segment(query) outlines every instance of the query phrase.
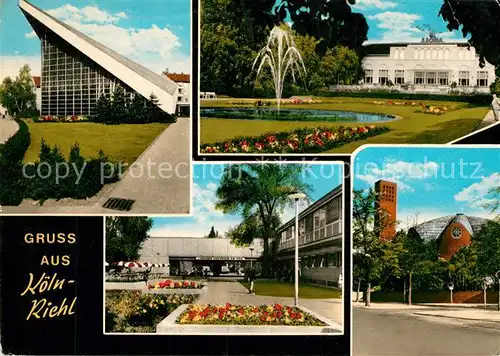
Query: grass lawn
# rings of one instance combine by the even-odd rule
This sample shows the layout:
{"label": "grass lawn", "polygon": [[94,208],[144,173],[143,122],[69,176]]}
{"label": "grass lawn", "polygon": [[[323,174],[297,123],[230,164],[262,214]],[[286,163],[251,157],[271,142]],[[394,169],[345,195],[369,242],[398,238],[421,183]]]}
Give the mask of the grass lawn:
{"label": "grass lawn", "polygon": [[[489,106],[480,107],[465,103],[453,102],[415,101],[426,105],[445,106],[452,109],[442,115],[434,115],[414,112],[421,107],[415,106],[376,105],[372,102],[378,101],[387,102],[387,99],[360,98],[313,98],[323,102],[316,104],[288,105],[281,106],[285,108],[336,110],[388,114],[398,116],[402,119],[389,122],[379,123],[366,123],[370,125],[380,125],[389,127],[391,131],[383,134],[358,141],[331,150],[324,153],[350,153],[360,146],[366,144],[443,144],[464,136],[478,129],[482,121],[489,110]],[[314,122],[229,119],[201,118],[200,129],[200,139],[202,144],[213,143],[240,136],[258,136],[270,132],[282,132],[304,127],[322,127],[359,126],[364,124],[357,122],[345,122],[341,123],[320,121]],[[201,105],[210,107],[221,106],[229,107],[231,101],[242,101],[238,99],[202,101]],[[252,106],[252,100],[249,104],[239,106]]]}
{"label": "grass lawn", "polygon": [[115,162],[125,162],[131,165],[152,142],[169,125],[164,123],[107,125],[87,122],[77,123],[35,123],[26,121],[31,137],[31,143],[24,158],[25,162],[33,162],[38,160],[42,137],[52,148],[55,144],[67,158],[71,147],[77,141],[80,146],[81,154],[85,157],[96,157],[100,149],[107,155],[109,160]]}
{"label": "grass lawn", "polygon": [[[295,288],[293,283],[281,283],[275,280],[261,280],[257,279],[254,286],[254,291],[256,295],[280,297],[294,297]],[[340,290],[326,287],[301,283],[303,284],[299,284],[299,298],[312,299],[319,299],[340,298]],[[249,282],[240,282],[245,288],[249,288],[250,284]]]}

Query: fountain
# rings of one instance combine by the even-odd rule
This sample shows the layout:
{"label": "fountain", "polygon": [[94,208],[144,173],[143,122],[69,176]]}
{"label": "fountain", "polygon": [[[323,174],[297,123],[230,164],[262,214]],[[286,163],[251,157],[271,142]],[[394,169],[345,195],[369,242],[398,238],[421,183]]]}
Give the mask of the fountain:
{"label": "fountain", "polygon": [[305,75],[305,67],[301,56],[295,45],[292,37],[289,32],[278,27],[274,27],[271,31],[266,44],[259,52],[253,63],[252,71],[260,60],[259,66],[257,70],[258,77],[266,63],[270,68],[274,84],[277,104],[277,112],[279,113],[282,94],[284,83],[288,70],[290,70],[294,83],[295,81],[295,72],[300,74],[301,69]]}

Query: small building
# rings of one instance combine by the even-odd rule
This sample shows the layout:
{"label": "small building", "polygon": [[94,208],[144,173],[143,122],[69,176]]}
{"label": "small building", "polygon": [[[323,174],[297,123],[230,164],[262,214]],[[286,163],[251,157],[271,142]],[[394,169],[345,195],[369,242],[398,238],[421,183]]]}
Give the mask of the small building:
{"label": "small building", "polygon": [[216,93],[214,92],[200,92],[200,99],[204,100],[211,99],[216,99],[217,97]]}
{"label": "small building", "polygon": [[178,85],[177,96],[177,116],[190,116],[190,93],[191,95],[190,75],[182,73],[178,74],[179,73],[166,73],[166,75],[169,79],[173,81]]}
{"label": "small building", "polygon": [[[342,272],[343,250],[343,203],[342,184],[334,189],[315,202],[299,214],[299,254],[301,279],[311,282],[326,285],[337,286],[339,277]],[[278,253],[278,258],[282,265],[292,271],[294,270],[295,239],[295,218],[293,218],[278,229],[279,240]]]}

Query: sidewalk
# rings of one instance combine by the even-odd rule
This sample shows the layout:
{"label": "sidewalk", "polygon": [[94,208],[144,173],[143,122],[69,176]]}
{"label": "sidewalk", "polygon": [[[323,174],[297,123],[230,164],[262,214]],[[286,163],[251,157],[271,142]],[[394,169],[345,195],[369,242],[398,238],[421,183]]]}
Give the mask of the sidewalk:
{"label": "sidewalk", "polygon": [[370,307],[365,307],[363,302],[358,303],[353,302],[353,308],[360,308],[393,311],[405,311],[417,315],[454,318],[459,319],[494,322],[500,323],[500,312],[496,310],[496,304],[487,304],[487,310],[485,310],[483,304],[456,304],[444,303],[422,304],[415,304],[409,305],[402,303],[382,303],[372,302]]}

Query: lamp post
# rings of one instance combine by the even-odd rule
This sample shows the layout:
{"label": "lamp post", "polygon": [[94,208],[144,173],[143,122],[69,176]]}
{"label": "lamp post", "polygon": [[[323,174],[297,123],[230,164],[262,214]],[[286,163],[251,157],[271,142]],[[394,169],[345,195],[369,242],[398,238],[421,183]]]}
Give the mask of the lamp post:
{"label": "lamp post", "polygon": [[251,269],[253,269],[253,253],[254,247],[250,247],[249,250],[250,248],[251,256],[251,261],[250,259],[251,265]]}
{"label": "lamp post", "polygon": [[299,192],[294,192],[296,193],[289,194],[289,198],[295,201],[295,259],[294,257],[295,263],[295,285],[294,306],[298,308],[298,302],[299,280],[299,245],[298,241],[299,237],[299,233],[298,204],[300,199],[306,198],[306,194]]}

